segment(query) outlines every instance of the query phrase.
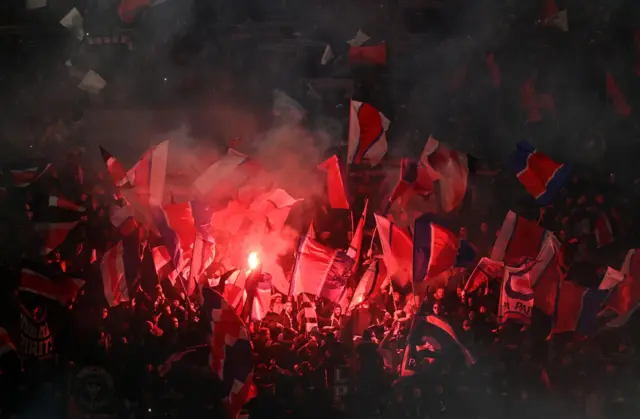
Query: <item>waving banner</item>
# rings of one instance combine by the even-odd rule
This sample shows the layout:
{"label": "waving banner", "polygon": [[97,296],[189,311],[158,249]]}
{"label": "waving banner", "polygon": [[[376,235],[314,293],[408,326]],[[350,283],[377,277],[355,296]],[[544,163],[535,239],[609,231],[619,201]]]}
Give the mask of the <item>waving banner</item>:
{"label": "waving banner", "polygon": [[527,324],[531,322],[532,311],[534,304],[534,292],[532,288],[531,277],[531,268],[535,265],[531,263],[516,267],[505,267],[503,280],[501,288],[499,311],[499,324],[502,324],[509,320]]}

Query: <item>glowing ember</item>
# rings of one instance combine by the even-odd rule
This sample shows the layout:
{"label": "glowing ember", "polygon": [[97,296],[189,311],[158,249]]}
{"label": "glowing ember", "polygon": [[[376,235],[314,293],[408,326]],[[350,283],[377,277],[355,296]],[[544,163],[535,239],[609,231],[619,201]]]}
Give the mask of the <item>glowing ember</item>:
{"label": "glowing ember", "polygon": [[251,252],[248,257],[248,263],[249,269],[251,269],[252,270],[257,268],[259,264],[259,260],[257,252]]}

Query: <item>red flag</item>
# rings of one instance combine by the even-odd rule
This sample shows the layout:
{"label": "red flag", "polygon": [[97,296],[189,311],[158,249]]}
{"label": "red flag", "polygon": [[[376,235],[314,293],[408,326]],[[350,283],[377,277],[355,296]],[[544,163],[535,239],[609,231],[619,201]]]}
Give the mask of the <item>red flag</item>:
{"label": "red flag", "polygon": [[335,154],[317,167],[327,173],[327,194],[331,208],[338,209],[349,209],[350,207],[346,196],[345,185],[342,176],[337,156]]}
{"label": "red flag", "polygon": [[41,253],[45,255],[49,254],[55,249],[62,244],[71,230],[79,223],[77,222],[57,223],[38,223],[34,225],[35,230],[42,235],[44,241]]}
{"label": "red flag", "polygon": [[618,86],[613,76],[610,72],[606,72],[606,88],[607,94],[611,100],[616,111],[616,112],[622,116],[627,117],[630,115],[632,110],[627,101],[624,95]]}
{"label": "red flag", "polygon": [[368,64],[385,66],[387,62],[387,56],[386,43],[382,42],[381,44],[373,46],[363,46],[351,47],[349,50],[349,64]]}
{"label": "red flag", "polygon": [[478,264],[470,276],[464,288],[465,293],[470,293],[487,284],[491,280],[501,281],[503,277],[504,267],[504,263],[494,261],[488,258],[483,257]]}
{"label": "red flag", "polygon": [[56,196],[49,196],[49,206],[52,207],[58,207],[56,208],[66,209],[79,212],[83,212],[87,209],[74,203],[64,198]]}
{"label": "red flag", "polygon": [[413,243],[411,237],[405,232],[386,218],[379,215],[375,214],[376,225],[382,248],[386,268],[389,275],[402,287],[408,285],[412,278],[413,262]]}
{"label": "red flag", "polygon": [[502,261],[506,264],[516,266],[522,263],[523,258],[530,258],[534,259],[539,253],[548,235],[548,231],[538,225],[534,222],[516,215],[513,211],[509,211],[500,230],[491,254],[491,259],[495,261]]}

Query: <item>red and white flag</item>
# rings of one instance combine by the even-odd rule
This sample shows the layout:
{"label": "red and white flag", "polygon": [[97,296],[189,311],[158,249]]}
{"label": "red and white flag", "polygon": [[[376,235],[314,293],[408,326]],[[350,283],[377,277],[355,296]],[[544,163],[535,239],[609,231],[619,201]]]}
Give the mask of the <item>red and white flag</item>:
{"label": "red and white flag", "polygon": [[100,267],[102,276],[104,295],[110,307],[119,305],[121,302],[130,301],[127,282],[125,278],[124,261],[124,246],[121,240],[117,245],[108,250],[103,257]]}
{"label": "red and white flag", "polygon": [[640,306],[640,252],[636,249],[630,249],[627,254],[620,271],[624,274],[624,279],[612,290],[610,295],[603,304],[604,309],[608,309],[617,314],[617,317],[606,324],[606,328],[615,328],[623,326]]}
{"label": "red and white flag", "polygon": [[485,257],[483,257],[478,263],[478,264],[466,282],[464,289],[465,293],[469,293],[473,292],[479,288],[486,286],[490,281],[495,280],[499,282],[502,281],[504,270],[504,262],[495,261]]}
{"label": "red and white flag", "polygon": [[346,190],[339,164],[337,156],[335,154],[317,167],[326,172],[327,194],[330,206],[335,209],[349,209],[350,207],[347,197]]}
{"label": "red and white flag", "polygon": [[366,219],[367,214],[368,202],[366,199],[364,209],[350,243],[349,248],[347,251],[347,256],[354,260],[354,270],[357,267],[361,253],[361,250],[364,232],[364,227]]}
{"label": "red and white flag", "polygon": [[384,115],[371,105],[366,103],[350,100],[350,107],[349,128],[348,139],[348,164],[361,164],[367,162],[372,166],[377,165],[386,153],[388,145],[387,144],[386,133],[390,127],[390,122]]}
{"label": "red and white flag", "polygon": [[77,278],[65,277],[54,279],[48,276],[44,271],[40,270],[35,266],[23,266],[21,270],[19,289],[22,292],[27,292],[41,296],[57,302],[65,306],[75,299],[78,292],[86,282]]}
{"label": "red and white flag", "polygon": [[384,260],[388,275],[390,276],[395,283],[402,287],[406,286],[412,281],[413,257],[413,243],[411,237],[403,230],[386,218],[376,214],[375,215],[377,230],[382,246]]}
{"label": "red and white flag", "polygon": [[496,261],[501,261],[508,265],[516,266],[522,263],[524,258],[536,258],[550,233],[536,223],[532,221],[519,216],[512,211],[509,211],[500,230],[492,251],[490,259]]}
{"label": "red and white flag", "polygon": [[11,183],[13,187],[20,188],[26,187],[30,185],[36,181],[51,168],[51,164],[47,164],[44,168],[39,167],[35,167],[24,169],[10,170]]}
{"label": "red and white flag", "polygon": [[69,233],[78,223],[77,221],[73,222],[51,223],[36,223],[34,227],[37,233],[42,237],[44,242],[42,247],[41,254],[47,255],[63,243]]}
{"label": "red and white flag", "polygon": [[420,161],[426,163],[426,167],[431,167],[438,175],[429,175],[433,181],[439,179],[439,188],[438,192],[441,210],[445,212],[450,212],[460,206],[466,194],[469,171],[467,155],[454,150],[441,143],[432,137],[429,137],[421,156]]}
{"label": "red and white flag", "polygon": [[383,260],[372,260],[366,271],[358,283],[351,300],[346,311],[347,314],[364,302],[376,297],[380,292],[383,284],[387,276],[385,266]]}
{"label": "red and white flag", "polygon": [[49,196],[49,206],[79,212],[83,212],[87,210],[85,208],[70,201],[64,198],[57,196]]}

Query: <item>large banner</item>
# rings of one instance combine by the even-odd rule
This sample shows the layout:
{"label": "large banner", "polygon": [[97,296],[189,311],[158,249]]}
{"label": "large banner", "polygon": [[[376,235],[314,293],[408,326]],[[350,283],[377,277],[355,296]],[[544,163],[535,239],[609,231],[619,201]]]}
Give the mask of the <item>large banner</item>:
{"label": "large banner", "polygon": [[49,357],[53,355],[53,337],[47,319],[47,311],[37,318],[32,317],[23,309],[20,314],[21,338],[21,353],[23,357],[42,359]]}
{"label": "large banner", "polygon": [[531,283],[531,269],[534,263],[515,267],[505,266],[500,298],[499,313],[499,323],[502,324],[509,320],[527,324],[531,322],[532,311],[534,304],[534,294]]}

